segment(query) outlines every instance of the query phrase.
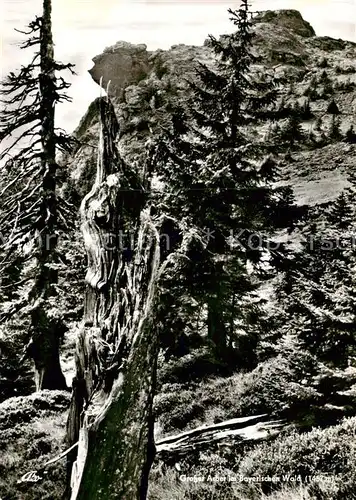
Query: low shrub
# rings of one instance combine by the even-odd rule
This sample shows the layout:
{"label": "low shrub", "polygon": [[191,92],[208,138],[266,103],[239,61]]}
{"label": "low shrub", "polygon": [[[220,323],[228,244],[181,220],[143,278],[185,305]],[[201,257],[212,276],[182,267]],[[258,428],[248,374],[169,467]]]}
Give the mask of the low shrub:
{"label": "low shrub", "polygon": [[[169,468],[161,462],[157,462],[151,472],[148,496],[149,500],[164,500],[168,498],[177,500],[190,499],[198,500],[208,498],[215,499],[219,498],[247,500],[339,500],[355,498],[354,484],[356,479],[356,418],[350,418],[335,426],[324,429],[314,429],[310,432],[299,434],[296,429],[290,430],[276,438],[253,447],[240,448],[239,444],[227,446],[228,454],[222,455],[220,446],[218,454],[212,449],[200,452],[195,463],[183,458],[173,467]],[[212,477],[223,478],[220,482],[211,480]],[[274,481],[267,479],[273,477]],[[230,480],[235,476],[235,481]]]}
{"label": "low shrub", "polygon": [[[224,482],[220,483],[201,481],[191,481],[183,479],[185,475],[171,469],[162,475],[154,474],[149,484],[148,500],[210,500],[214,500],[220,498],[226,500],[233,500],[237,498],[244,500],[240,496],[236,496],[237,492],[234,487],[234,483]],[[195,472],[193,475],[199,477]]]}
{"label": "low shrub", "polygon": [[184,389],[180,386],[173,384],[173,385],[165,388],[166,392],[157,397],[155,406],[156,414],[160,416],[160,423],[162,430],[167,432],[175,430],[182,430],[191,427],[193,423],[203,418],[205,410],[201,402],[197,399],[193,390],[188,389]]}
{"label": "low shrub", "polygon": [[[208,424],[233,418],[268,413],[277,417],[284,417],[299,421],[303,425],[312,426],[320,413],[314,411],[322,401],[322,396],[311,384],[311,380],[316,373],[317,365],[313,357],[307,353],[300,351],[291,341],[284,343],[280,348],[282,352],[270,360],[261,363],[252,371],[246,373],[242,372],[226,377],[211,377],[202,384],[197,378],[189,378],[191,368],[189,363],[183,365],[185,356],[178,360],[175,383],[167,383],[163,384],[155,401],[156,414],[163,432],[173,432],[175,428],[180,430],[204,424]],[[181,374],[182,381],[178,380]]]}
{"label": "low shrub", "polygon": [[340,66],[336,66],[335,71],[338,74],[352,74],[356,72],[356,68],[353,66],[342,67]]}
{"label": "low shrub", "polygon": [[158,379],[159,386],[165,383],[177,383],[184,384],[184,383],[196,380],[203,380],[210,376],[219,374],[221,375],[228,374],[229,372],[226,364],[216,359],[211,349],[206,346],[204,346],[178,358],[173,358],[162,363],[159,368]]}
{"label": "low shrub", "polygon": [[[348,498],[354,498],[354,486],[356,479],[356,417],[343,420],[341,424],[324,429],[317,428],[307,433],[298,434],[295,430],[285,436],[279,436],[275,441],[259,445],[253,450],[247,453],[240,463],[239,473],[247,477],[256,476],[291,476],[300,477],[301,482],[310,483],[307,476],[318,476],[320,481],[312,481],[308,488],[309,492],[316,495],[319,489],[321,499],[336,500]],[[263,482],[262,487],[265,494],[273,488],[280,487],[280,483]],[[324,480],[319,476],[325,476]]]}
{"label": "low shrub", "polygon": [[0,404],[0,428],[1,438],[0,469],[0,498],[4,500],[61,500],[66,482],[66,472],[65,459],[47,467],[45,473],[41,474],[42,480],[34,483],[25,482],[18,483],[19,479],[26,473],[33,471],[39,471],[46,462],[61,453],[65,447],[63,442],[65,433],[66,414],[70,398],[70,394],[66,392],[54,391],[42,391],[28,396],[11,398]]}
{"label": "low shrub", "polygon": [[17,396],[30,394],[34,389],[33,375],[32,371],[31,364],[28,360],[23,360],[24,348],[28,340],[26,331],[25,329],[27,325],[12,321],[7,323],[5,328],[0,329],[0,403],[8,398]]}

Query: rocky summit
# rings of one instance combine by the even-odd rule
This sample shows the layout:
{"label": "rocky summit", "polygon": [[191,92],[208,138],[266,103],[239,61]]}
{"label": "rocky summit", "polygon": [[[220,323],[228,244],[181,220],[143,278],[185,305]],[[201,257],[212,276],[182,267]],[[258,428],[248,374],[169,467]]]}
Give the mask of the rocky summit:
{"label": "rocky summit", "polygon": [[[356,44],[350,41],[316,36],[313,27],[295,10],[263,11],[254,16],[254,50],[259,59],[253,71],[263,73],[273,71],[279,82],[280,106],[284,106],[286,110],[309,103],[311,113],[302,120],[302,126],[307,136],[311,134],[320,139],[327,136],[336,114],[342,137],[331,140],[319,141],[318,148],[306,143],[292,152],[292,161],[285,161],[284,182],[293,185],[297,201],[302,204],[316,204],[325,202],[336,197],[347,184],[347,177],[356,160],[356,145],[343,142],[343,137],[352,124],[356,125]],[[105,89],[110,81],[109,94],[114,103],[120,126],[119,149],[123,159],[140,168],[140,160],[145,153],[145,144],[155,138],[169,117],[169,112],[175,104],[184,102],[189,91],[187,81],[195,79],[195,69],[200,62],[208,65],[215,65],[208,38],[203,46],[175,45],[168,50],[148,51],[145,44],[135,45],[121,40],[93,58],[94,66],[89,71],[93,79]],[[71,188],[81,197],[89,191],[96,166],[96,148],[98,140],[98,111],[95,100],[81,121],[75,133],[81,144],[72,157],[68,158]],[[272,126],[283,126],[286,116]],[[337,105],[334,111],[330,108],[331,101]],[[269,131],[261,130],[264,135]]]}

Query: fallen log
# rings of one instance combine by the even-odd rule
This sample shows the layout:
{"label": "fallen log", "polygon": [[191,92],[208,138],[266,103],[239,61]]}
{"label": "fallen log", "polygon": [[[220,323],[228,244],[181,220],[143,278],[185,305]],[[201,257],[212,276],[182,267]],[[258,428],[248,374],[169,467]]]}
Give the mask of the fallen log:
{"label": "fallen log", "polygon": [[[262,440],[277,435],[286,424],[283,420],[267,420],[268,414],[261,414],[261,415],[237,418],[225,421],[217,424],[200,426],[192,430],[183,432],[177,435],[169,436],[156,441],[156,453],[173,452],[188,452],[202,445],[208,445],[229,438],[235,438],[245,442]],[[48,461],[38,470],[25,473],[16,483],[34,483],[42,480],[45,469],[50,465],[64,458],[74,449],[79,445],[77,441],[72,446]]]}
{"label": "fallen log", "polygon": [[267,420],[268,416],[267,414],[233,419],[212,425],[204,426],[199,427],[190,431],[186,431],[180,434],[164,438],[156,442],[156,453],[171,452],[188,452],[196,449],[202,446],[209,445],[230,438],[236,440],[245,442],[262,440],[277,435],[286,424],[283,420]]}

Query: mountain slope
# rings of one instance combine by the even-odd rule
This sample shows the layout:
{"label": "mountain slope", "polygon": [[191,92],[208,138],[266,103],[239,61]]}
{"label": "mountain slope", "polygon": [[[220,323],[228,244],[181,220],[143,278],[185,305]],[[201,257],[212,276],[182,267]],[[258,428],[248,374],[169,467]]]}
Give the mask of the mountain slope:
{"label": "mountain slope", "polygon": [[[285,108],[287,117],[289,109],[296,105],[302,107],[309,99],[312,116],[302,122],[306,135],[313,133],[318,138],[328,134],[334,116],[327,111],[331,100],[335,100],[338,108],[341,132],[345,134],[351,124],[356,124],[356,43],[315,36],[313,28],[295,11],[285,10],[273,12],[269,11],[259,14],[255,20],[255,32],[254,49],[259,57],[259,62],[254,69],[259,75],[271,70],[280,81],[280,106]],[[208,42],[200,47],[176,45],[167,50],[147,51],[146,45],[133,45],[126,42],[119,42],[93,59],[95,65],[90,71],[91,76],[106,89],[109,83],[109,95],[114,101],[121,129],[119,148],[124,159],[140,168],[147,141],[151,141],[168,121],[170,109],[186,100],[187,80],[194,79],[194,69],[199,62],[209,65],[215,64]],[[355,146],[327,141],[324,147],[312,148],[306,144],[293,153],[293,161],[286,161],[283,175],[286,181],[294,186],[297,199],[300,203],[313,203],[324,202],[337,196],[347,183],[346,177],[355,160]],[[96,163],[96,148],[98,135],[97,110],[94,100],[76,131],[77,138],[84,143],[68,161],[72,188],[81,197],[88,192]],[[285,117],[278,122],[282,127]]]}

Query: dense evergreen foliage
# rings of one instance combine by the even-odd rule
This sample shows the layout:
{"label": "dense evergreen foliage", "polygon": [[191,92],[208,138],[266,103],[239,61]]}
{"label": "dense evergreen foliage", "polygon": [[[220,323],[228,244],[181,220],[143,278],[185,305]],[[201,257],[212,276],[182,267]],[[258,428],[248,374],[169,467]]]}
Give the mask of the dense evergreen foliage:
{"label": "dense evergreen foliage", "polygon": [[[188,302],[195,301],[199,311],[205,306],[208,339],[213,342],[219,355],[234,345],[246,365],[254,365],[258,326],[257,300],[253,301],[253,293],[258,285],[258,275],[263,274],[263,259],[276,257],[275,264],[283,252],[271,254],[273,230],[292,226],[292,196],[289,188],[276,188],[273,183],[278,179],[278,161],[270,152],[275,149],[275,143],[262,140],[259,129],[276,115],[274,108],[278,95],[277,81],[270,75],[254,74],[252,67],[256,60],[251,49],[253,38],[252,25],[247,2],[243,2],[239,11],[229,11],[236,32],[218,40],[211,36],[209,41],[217,61],[216,69],[212,69],[203,64],[198,65],[196,77],[190,84],[192,95],[187,107],[177,107],[172,114],[172,125],[162,136],[154,157],[156,174],[165,187],[158,199],[159,211],[194,229],[197,239],[188,250],[174,298],[189,296]],[[238,338],[237,331],[250,331],[245,342]],[[255,268],[253,277],[249,272],[249,263]],[[245,348],[245,356],[240,354]],[[293,142],[296,137],[293,129]]]}
{"label": "dense evergreen foliage", "polygon": [[355,224],[355,191],[353,187],[345,191],[333,202],[310,211],[306,220],[300,228],[300,246],[291,259],[289,269],[285,273],[278,287],[278,296],[281,301],[283,313],[281,322],[285,331],[294,332],[302,342],[302,345],[321,360],[346,368],[354,357],[356,340],[354,331],[355,317],[355,285],[354,278],[355,256]]}

